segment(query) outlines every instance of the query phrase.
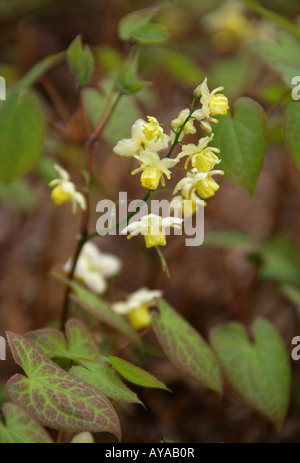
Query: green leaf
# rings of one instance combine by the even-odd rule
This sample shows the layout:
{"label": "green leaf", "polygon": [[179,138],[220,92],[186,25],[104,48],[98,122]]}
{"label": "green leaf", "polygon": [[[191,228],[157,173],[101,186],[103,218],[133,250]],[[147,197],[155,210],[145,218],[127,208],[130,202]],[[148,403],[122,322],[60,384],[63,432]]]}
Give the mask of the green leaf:
{"label": "green leaf", "polygon": [[19,92],[12,92],[6,101],[1,102],[0,107],[0,124],[1,128],[0,135],[0,181],[6,183],[10,182],[28,172],[36,163],[42,150],[43,143],[45,132],[45,120],[44,115],[34,94],[28,92],[20,94]]}
{"label": "green leaf", "polygon": [[140,27],[149,23],[158,10],[159,8],[156,6],[151,6],[151,7],[135,11],[129,14],[122,18],[119,24],[119,35],[121,39],[126,40],[133,38],[135,31]]}
{"label": "green leaf", "polygon": [[86,326],[79,320],[71,319],[66,323],[66,337],[59,331],[52,329],[43,329],[34,331],[27,334],[26,337],[34,342],[42,349],[45,354],[51,358],[60,357],[65,357],[76,361],[85,360],[95,360],[101,353],[99,347],[92,334]]}
{"label": "green leaf", "polygon": [[240,247],[245,248],[251,250],[257,249],[258,245],[257,241],[249,236],[238,232],[228,231],[221,231],[219,232],[211,232],[206,235],[204,244],[210,246],[233,247]]}
{"label": "green leaf", "polygon": [[[299,103],[291,103],[287,108],[285,112],[283,126],[285,135],[289,150],[294,161],[298,169],[300,169],[300,107]],[[299,76],[300,74],[300,68],[299,70]]]}
{"label": "green leaf", "polygon": [[297,307],[298,314],[300,315],[300,288],[298,287],[286,284],[280,287],[281,292],[286,296],[287,296],[292,303]]}
{"label": "green leaf", "polygon": [[114,356],[109,356],[110,361],[115,370],[127,380],[134,384],[145,387],[152,388],[157,388],[167,390],[169,390],[165,385],[151,374],[136,366],[124,360]]}
{"label": "green leaf", "polygon": [[152,23],[143,25],[136,29],[132,37],[137,41],[143,44],[159,43],[166,40],[168,38],[168,34],[167,30],[165,26],[161,24]]}
{"label": "green leaf", "polygon": [[18,91],[26,89],[32,85],[44,74],[50,69],[60,62],[65,56],[65,51],[57,54],[48,56],[34,66],[19,82],[15,85],[14,90],[18,90]]}
{"label": "green leaf", "polygon": [[0,202],[8,207],[12,209],[18,209],[23,212],[27,213],[33,210],[36,204],[36,193],[34,188],[29,182],[24,179],[20,178],[15,180],[8,184],[0,184]]}
{"label": "green leaf", "polygon": [[300,282],[300,255],[299,251],[293,242],[288,238],[284,236],[280,236],[269,240],[262,244],[259,252],[259,256],[262,261],[262,266],[260,272],[260,278],[270,281],[274,281],[280,284],[286,283],[298,286]]}
{"label": "green leaf", "polygon": [[261,413],[274,423],[275,427],[279,430],[286,415],[289,402],[291,376],[290,365],[283,341],[273,326],[266,320],[259,318],[254,323],[251,330],[253,341],[249,339],[243,326],[237,323],[231,323],[215,328],[211,334],[211,342],[219,360],[226,377],[234,390],[256,410]]}
{"label": "green leaf", "polygon": [[179,82],[190,86],[195,87],[204,79],[205,75],[203,70],[187,55],[177,51],[168,49],[162,49],[156,50],[156,48],[153,52],[158,61],[159,66],[161,66]]}
{"label": "green leaf", "polygon": [[137,334],[131,327],[127,321],[120,315],[113,311],[109,305],[84,288],[78,284],[74,282],[69,282],[66,280],[62,280],[72,288],[76,295],[70,297],[77,303],[85,310],[91,314],[98,319],[111,326],[119,331],[127,337],[132,339],[136,338]]}
{"label": "green leaf", "polygon": [[[103,138],[110,144],[115,145],[117,141],[123,138],[127,138],[133,124],[141,115],[140,111],[133,96],[126,96],[121,99],[118,104],[117,111],[115,111],[103,133]],[[91,122],[95,128],[100,118],[106,102],[106,95],[102,94],[95,90],[90,88],[83,89],[84,100],[88,115]]]}
{"label": "green leaf", "polygon": [[81,36],[77,36],[74,40],[70,45],[67,51],[67,56],[70,67],[80,87],[86,86],[89,82],[91,78],[94,71],[94,60],[92,52],[88,46],[83,47],[82,43]]}
{"label": "green leaf", "polygon": [[81,362],[81,366],[72,367],[69,373],[74,376],[81,379],[99,389],[103,394],[112,399],[119,402],[136,403],[141,403],[136,394],[125,385],[110,365],[101,361],[93,362]]}
{"label": "green leaf", "polygon": [[278,34],[278,42],[256,42],[251,44],[252,50],[257,53],[274,69],[280,73],[284,81],[288,87],[292,87],[292,78],[300,75],[300,66],[298,57],[300,53],[300,41],[289,33],[282,30]]}
{"label": "green leaf", "polygon": [[22,408],[15,404],[11,403],[5,403],[3,406],[3,412],[6,422],[6,426],[0,422],[0,443],[53,443],[53,441],[45,430],[41,427],[37,421],[33,418]]}
{"label": "green leaf", "polygon": [[158,302],[160,315],[153,314],[153,327],[159,342],[166,355],[175,366],[186,375],[202,385],[219,393],[222,393],[222,381],[220,369],[213,352],[198,332],[178,314],[165,302],[161,300]]}
{"label": "green leaf", "polygon": [[220,168],[224,170],[227,177],[253,194],[263,163],[266,147],[266,119],[265,114],[262,108],[258,103],[251,99],[246,97],[242,97],[235,102],[234,109],[234,114],[232,118],[228,115],[222,116],[219,122],[214,128],[215,137],[212,143],[221,150],[220,156],[221,160]]}
{"label": "green leaf", "polygon": [[31,341],[22,336],[11,332],[6,333],[15,362],[25,371],[27,377],[17,374],[10,379],[7,384],[7,395],[9,400],[21,406],[44,426],[64,431],[82,431],[109,432],[115,435],[120,439],[120,427],[118,418],[114,409],[109,401],[99,390],[79,379],[72,376],[60,368],[44,354],[42,350]]}
{"label": "green leaf", "polygon": [[138,62],[138,54],[135,57],[127,62],[125,66],[123,66],[116,78],[114,83],[113,90],[121,95],[131,95],[136,93],[144,87],[149,84],[149,82],[143,81],[136,81],[137,76]]}

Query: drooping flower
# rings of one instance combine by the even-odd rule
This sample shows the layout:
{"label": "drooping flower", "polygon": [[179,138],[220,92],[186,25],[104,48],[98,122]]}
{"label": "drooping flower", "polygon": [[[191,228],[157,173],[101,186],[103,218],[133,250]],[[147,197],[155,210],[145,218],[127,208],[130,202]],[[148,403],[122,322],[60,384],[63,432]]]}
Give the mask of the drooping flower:
{"label": "drooping flower", "polygon": [[86,201],[84,195],[76,190],[75,184],[71,182],[68,172],[58,165],[56,164],[53,166],[58,173],[60,178],[52,180],[48,185],[52,188],[51,197],[53,201],[57,206],[69,201],[73,204],[72,213],[77,213],[77,205],[79,205],[82,210],[86,210]]}
{"label": "drooping flower", "polygon": [[[115,275],[120,271],[122,265],[120,259],[111,254],[101,252],[99,248],[94,243],[86,242],[78,259],[74,274],[75,278],[83,283],[92,291],[98,294],[103,294],[107,288],[107,283],[106,279]],[[64,267],[65,272],[69,273],[73,265],[72,260],[69,260]]]}
{"label": "drooping flower", "polygon": [[201,199],[207,199],[213,196],[220,187],[211,176],[216,175],[224,175],[224,171],[220,170],[212,170],[205,172],[199,172],[194,168],[191,172],[187,173],[187,176],[179,181],[174,190],[174,194],[184,189],[191,192],[194,188],[196,190]]}
{"label": "drooping flower", "polygon": [[[180,127],[182,127],[190,113],[190,111],[187,107],[186,109],[181,110],[177,117],[170,123],[176,132]],[[180,142],[183,138],[185,134],[192,134],[196,133],[196,129],[194,126],[194,121],[191,117],[186,123],[184,126],[179,138]],[[171,139],[173,142],[175,138],[175,134],[172,130],[171,135]]]}
{"label": "drooping flower", "polygon": [[131,223],[126,228],[122,230],[122,234],[129,233],[128,239],[139,234],[144,235],[146,246],[147,248],[155,246],[166,246],[166,234],[165,229],[171,227],[179,229],[183,221],[183,219],[175,217],[167,217],[163,218],[155,214],[150,214],[143,217],[139,220]]}
{"label": "drooping flower", "polygon": [[144,124],[143,132],[147,141],[152,141],[158,142],[160,139],[163,143],[165,139],[165,135],[162,128],[156,118],[152,116],[147,116],[148,123]]}
{"label": "drooping flower", "polygon": [[149,150],[143,150],[139,155],[135,155],[135,157],[141,164],[141,166],[132,172],[133,175],[143,170],[141,177],[141,183],[144,187],[149,189],[154,190],[158,187],[160,180],[163,187],[165,185],[164,174],[169,180],[171,176],[171,173],[169,169],[173,167],[178,163],[178,159],[171,159],[167,158],[161,159],[155,151],[147,149]]}
{"label": "drooping flower", "polygon": [[206,204],[203,200],[198,197],[194,190],[188,186],[181,189],[181,194],[174,197],[170,204],[170,209],[174,211],[174,217],[182,217],[185,219],[191,216],[197,212],[200,207],[206,206]]}
{"label": "drooping flower", "polygon": [[200,102],[202,106],[201,110],[207,119],[211,121],[216,123],[218,121],[211,116],[223,115],[226,114],[229,108],[228,102],[228,98],[222,94],[217,93],[225,88],[223,87],[219,87],[214,89],[211,93],[207,85],[207,76],[202,83],[196,88],[194,92],[196,96],[200,96]]}
{"label": "drooping flower", "polygon": [[141,288],[128,296],[127,301],[117,302],[112,305],[112,309],[117,313],[122,315],[126,315],[134,329],[138,330],[146,327],[150,325],[151,321],[151,315],[149,309],[152,306],[156,305],[156,299],[162,297],[162,291],[158,290],[150,290],[147,288]]}
{"label": "drooping flower", "polygon": [[143,150],[148,149],[156,151],[160,151],[167,148],[170,140],[170,138],[168,135],[164,134],[163,138],[156,139],[152,139],[148,140],[144,132],[145,128],[147,124],[143,119],[138,119],[133,125],[131,131],[131,138],[119,140],[117,144],[113,149],[116,154],[127,157],[131,157],[137,155]]}
{"label": "drooping flower", "polygon": [[179,154],[177,158],[180,159],[183,157],[188,156],[184,167],[187,168],[189,162],[191,161],[192,166],[196,168],[199,172],[205,172],[211,169],[220,162],[219,158],[213,153],[218,153],[221,151],[217,148],[208,146],[209,142],[212,140],[214,135],[206,137],[200,139],[198,145],[192,144],[183,145],[182,150]]}

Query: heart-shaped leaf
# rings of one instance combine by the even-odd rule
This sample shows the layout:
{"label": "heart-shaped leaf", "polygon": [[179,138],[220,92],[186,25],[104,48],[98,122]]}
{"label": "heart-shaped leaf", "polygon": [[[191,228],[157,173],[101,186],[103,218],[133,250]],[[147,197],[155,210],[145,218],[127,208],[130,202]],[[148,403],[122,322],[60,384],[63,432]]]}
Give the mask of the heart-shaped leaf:
{"label": "heart-shaped leaf", "polygon": [[110,365],[101,361],[97,361],[93,362],[81,362],[81,366],[72,367],[69,373],[77,377],[99,389],[103,394],[112,399],[119,402],[137,403],[141,403],[136,394],[125,385]]}
{"label": "heart-shaped leaf", "polygon": [[220,368],[212,351],[199,333],[178,314],[165,302],[161,300],[158,303],[160,315],[153,314],[153,327],[159,341],[165,353],[174,365],[185,374],[202,385],[222,394],[222,381]]}
{"label": "heart-shaped leaf", "polygon": [[26,337],[36,343],[44,352],[48,356],[52,358],[57,357],[64,357],[75,360],[95,360],[101,353],[99,347],[90,331],[80,320],[70,319],[66,324],[66,338],[60,331],[52,329],[43,329],[34,331],[27,334]]}
{"label": "heart-shaped leaf", "polygon": [[21,406],[43,425],[49,427],[64,431],[82,431],[109,432],[115,435],[120,439],[121,434],[119,421],[115,411],[108,399],[97,389],[91,385],[71,375],[60,368],[45,355],[41,349],[27,338],[8,331],[7,336],[13,356],[17,364],[23,368],[27,377],[17,374],[8,381],[6,390],[9,400]]}
{"label": "heart-shaped leaf", "polygon": [[82,43],[81,36],[77,36],[74,40],[69,47],[67,51],[67,58],[71,69],[80,87],[87,85],[91,78],[94,70],[94,61],[93,54],[88,46],[83,47]]}
{"label": "heart-shaped leaf", "polygon": [[42,150],[45,131],[45,118],[35,95],[29,92],[22,93],[15,91],[11,93],[6,101],[1,102],[0,107],[0,181],[7,183],[27,173],[36,163]]}
{"label": "heart-shaped leaf", "polygon": [[243,326],[237,323],[231,323],[215,328],[211,334],[211,342],[219,360],[226,377],[234,390],[249,403],[252,407],[272,421],[279,431],[287,411],[289,400],[291,377],[290,366],[283,341],[273,326],[266,320],[259,318],[254,323],[251,330],[253,337],[253,342],[249,339]]}
{"label": "heart-shaped leaf", "polygon": [[285,112],[284,119],[284,131],[288,146],[292,157],[298,169],[300,169],[300,107],[299,103],[291,103],[287,108]]}
{"label": "heart-shaped leaf", "polygon": [[13,403],[5,403],[2,408],[6,423],[6,426],[0,422],[0,443],[53,443],[53,441],[45,430],[40,426],[38,422],[27,413],[24,409]]}
{"label": "heart-shaped leaf", "polygon": [[251,98],[243,97],[236,101],[234,108],[234,113],[233,118],[229,115],[222,116],[214,128],[215,137],[212,143],[221,150],[220,155],[221,161],[220,168],[224,170],[227,177],[247,190],[250,194],[254,193],[255,188],[263,163],[266,147],[266,119],[265,114],[261,106]]}

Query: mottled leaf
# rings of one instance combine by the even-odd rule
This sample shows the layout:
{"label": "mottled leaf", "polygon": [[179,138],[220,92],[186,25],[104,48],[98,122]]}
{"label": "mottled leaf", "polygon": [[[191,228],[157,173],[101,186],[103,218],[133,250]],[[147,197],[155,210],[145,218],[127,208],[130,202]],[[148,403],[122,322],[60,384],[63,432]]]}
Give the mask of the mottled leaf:
{"label": "mottled leaf", "polygon": [[3,406],[3,413],[5,417],[6,426],[0,422],[0,443],[53,443],[53,441],[45,430],[40,426],[38,422],[27,413],[24,409],[17,405],[12,403],[5,403]]}
{"label": "mottled leaf", "polygon": [[160,314],[153,314],[153,327],[159,342],[167,356],[175,366],[185,374],[202,385],[222,394],[222,381],[220,369],[215,357],[210,348],[198,332],[178,314],[165,302],[161,300],[158,303]]}
{"label": "mottled leaf", "polygon": [[9,400],[21,406],[44,426],[66,431],[82,431],[109,432],[115,435],[120,439],[120,424],[115,411],[108,399],[97,389],[81,380],[72,376],[60,368],[44,354],[42,350],[30,340],[17,334],[8,331],[7,336],[13,356],[17,364],[23,368],[27,377],[17,374],[8,381],[6,390]]}
{"label": "mottled leaf", "polygon": [[70,359],[77,360],[83,359],[88,360],[95,360],[101,353],[99,347],[95,340],[93,335],[87,327],[79,320],[71,319],[66,324],[66,337],[59,331],[52,329],[43,329],[34,331],[27,334],[26,337],[35,342],[44,352],[48,356],[52,358],[57,357],[66,357]]}
{"label": "mottled leaf", "polygon": [[266,119],[264,111],[258,103],[251,99],[246,97],[242,97],[235,102],[233,116],[225,115],[219,118],[219,123],[215,125],[214,130],[215,136],[212,144],[221,150],[220,154],[221,162],[218,167],[224,170],[227,177],[234,182],[246,189],[251,194],[253,194],[263,164],[266,147]]}
{"label": "mottled leaf", "polygon": [[156,388],[168,390],[168,389],[161,381],[157,380],[154,376],[138,367],[124,360],[114,356],[109,356],[109,359],[112,365],[118,373],[122,375],[126,379],[131,382],[140,386],[152,388]]}
{"label": "mottled leaf", "polygon": [[81,379],[97,388],[106,396],[116,401],[132,403],[141,403],[136,394],[125,385],[110,365],[101,361],[93,362],[81,362],[81,366],[71,367],[70,374]]}
{"label": "mottled leaf", "polygon": [[127,321],[120,315],[114,312],[108,304],[102,301],[96,296],[78,284],[74,282],[68,282],[69,286],[75,291],[76,296],[71,296],[73,300],[77,303],[84,309],[98,319],[113,327],[119,331],[127,337],[131,338],[135,338],[137,336],[135,331],[131,327]]}
{"label": "mottled leaf", "polygon": [[281,338],[273,326],[266,320],[261,318],[256,320],[251,329],[253,341],[249,339],[244,327],[237,323],[231,323],[215,328],[211,334],[211,342],[226,376],[233,389],[255,409],[272,421],[279,431],[287,411],[289,400],[291,377],[290,367],[286,350]]}

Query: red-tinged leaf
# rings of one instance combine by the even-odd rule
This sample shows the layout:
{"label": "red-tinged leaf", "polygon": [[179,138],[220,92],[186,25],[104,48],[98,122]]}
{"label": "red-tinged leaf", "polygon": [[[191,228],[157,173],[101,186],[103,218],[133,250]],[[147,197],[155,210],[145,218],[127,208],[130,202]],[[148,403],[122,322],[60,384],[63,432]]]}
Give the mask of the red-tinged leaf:
{"label": "red-tinged leaf", "polygon": [[137,403],[141,403],[136,394],[127,387],[113,369],[111,365],[101,361],[97,361],[93,362],[81,362],[81,366],[71,367],[70,374],[85,381],[98,389],[108,397],[118,402]]}
{"label": "red-tinged leaf", "polygon": [[54,443],[48,434],[39,424],[39,423],[22,408],[15,404],[8,402],[2,406],[3,413],[5,417],[6,426],[0,422],[0,443]]}
{"label": "red-tinged leaf", "polygon": [[132,364],[124,360],[114,356],[110,356],[109,359],[112,365],[116,371],[126,379],[134,384],[145,387],[162,389],[169,390],[165,385],[151,374]]}
{"label": "red-tinged leaf", "polygon": [[161,315],[153,314],[153,327],[159,342],[167,356],[175,366],[185,374],[202,385],[219,393],[222,393],[222,380],[220,368],[216,359],[211,349],[198,332],[192,327],[164,301],[160,300],[158,304]]}
{"label": "red-tinged leaf", "polygon": [[43,329],[34,331],[27,334],[26,337],[36,343],[44,352],[48,356],[52,358],[57,357],[64,357],[75,360],[95,360],[101,353],[100,349],[91,332],[81,321],[74,319],[70,319],[66,324],[66,337],[59,331],[52,329]]}
{"label": "red-tinged leaf", "polygon": [[81,380],[74,377],[60,368],[45,355],[43,351],[27,338],[8,331],[7,336],[15,361],[23,368],[28,377],[16,374],[8,381],[6,390],[9,400],[21,406],[43,425],[64,431],[82,431],[109,432],[116,435],[119,440],[121,434],[119,421],[115,411],[108,399],[97,389]]}

